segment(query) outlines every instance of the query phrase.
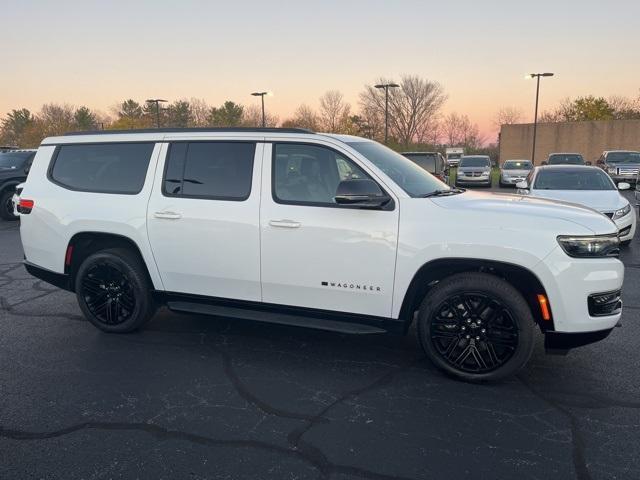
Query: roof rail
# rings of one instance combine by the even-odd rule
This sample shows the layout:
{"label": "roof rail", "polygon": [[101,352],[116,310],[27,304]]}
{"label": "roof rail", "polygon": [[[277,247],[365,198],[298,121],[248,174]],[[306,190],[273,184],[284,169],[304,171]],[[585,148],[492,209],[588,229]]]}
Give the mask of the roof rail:
{"label": "roof rail", "polygon": [[179,133],[202,132],[209,132],[214,133],[223,132],[271,133],[302,133],[311,134],[316,133],[311,130],[300,128],[257,128],[245,127],[215,128],[216,127],[208,128],[152,128],[140,129],[118,130],[101,130],[89,131],[67,132],[63,136],[80,135],[124,134],[141,133]]}

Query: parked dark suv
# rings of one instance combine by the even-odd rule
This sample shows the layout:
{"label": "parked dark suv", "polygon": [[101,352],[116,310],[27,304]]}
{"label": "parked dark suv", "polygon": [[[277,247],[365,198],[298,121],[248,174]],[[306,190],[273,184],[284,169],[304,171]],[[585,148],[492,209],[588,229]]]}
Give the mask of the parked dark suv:
{"label": "parked dark suv", "polygon": [[13,150],[0,153],[0,218],[7,220],[16,220],[17,218],[14,213],[12,198],[15,192],[16,186],[25,181],[32,162],[37,150]]}
{"label": "parked dark suv", "polygon": [[401,154],[422,168],[446,183],[448,180],[448,167],[447,162],[441,154],[437,152],[402,152]]}

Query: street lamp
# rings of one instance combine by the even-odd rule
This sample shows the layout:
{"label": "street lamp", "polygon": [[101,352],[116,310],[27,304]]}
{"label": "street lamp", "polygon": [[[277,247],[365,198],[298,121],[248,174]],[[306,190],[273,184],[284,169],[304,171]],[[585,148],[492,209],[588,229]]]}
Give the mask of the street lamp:
{"label": "street lamp", "polygon": [[540,80],[541,77],[550,77],[554,76],[554,73],[532,73],[525,76],[525,78],[530,79],[537,78],[536,96],[535,107],[534,122],[533,141],[532,152],[532,156],[531,161],[535,164],[536,137],[537,129],[538,102],[539,98]]}
{"label": "street lamp", "polygon": [[389,92],[389,88],[397,88],[400,86],[395,83],[388,83],[384,84],[378,84],[374,87],[380,89],[385,89],[385,139],[384,141],[387,145],[388,137],[388,110]]}
{"label": "street lamp", "polygon": [[146,102],[149,103],[155,103],[156,108],[156,112],[157,128],[160,128],[160,118],[159,111],[160,113],[160,108],[159,104],[162,103],[166,103],[167,101],[168,100],[160,99],[147,99]]}
{"label": "street lamp", "polygon": [[261,98],[262,112],[262,127],[264,128],[266,125],[265,117],[265,113],[264,96],[268,94],[270,92],[265,91],[263,92],[254,92],[250,94],[253,96],[260,96]]}

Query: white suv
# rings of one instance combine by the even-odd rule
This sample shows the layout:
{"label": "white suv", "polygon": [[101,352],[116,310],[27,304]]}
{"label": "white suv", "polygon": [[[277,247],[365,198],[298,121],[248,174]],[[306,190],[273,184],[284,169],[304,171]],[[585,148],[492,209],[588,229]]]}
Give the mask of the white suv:
{"label": "white suv", "polygon": [[616,257],[618,246],[617,228],[610,219],[590,209],[520,196],[469,192],[447,186],[409,160],[376,142],[361,138],[288,129],[213,129],[205,130],[163,130],[77,134],[44,139],[20,197],[21,233],[27,271],[37,277],[76,293],[81,310],[94,325],[107,332],[131,332],[147,322],[161,303],[177,311],[250,319],[356,333],[406,332],[415,319],[420,343],[431,360],[443,370],[467,381],[494,380],[517,372],[532,354],[536,326],[544,333],[547,350],[560,352],[605,338],[620,320],[624,267]]}

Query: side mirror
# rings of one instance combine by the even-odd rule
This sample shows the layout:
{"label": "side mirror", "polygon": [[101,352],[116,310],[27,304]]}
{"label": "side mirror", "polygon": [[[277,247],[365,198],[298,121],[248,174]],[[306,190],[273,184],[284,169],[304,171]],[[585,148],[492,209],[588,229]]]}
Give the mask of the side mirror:
{"label": "side mirror", "polygon": [[631,186],[629,183],[625,182],[621,182],[619,183],[618,184],[618,189],[621,190],[627,190],[631,188]]}
{"label": "side mirror", "polygon": [[516,183],[516,189],[527,190],[528,188],[528,186],[527,181],[523,181]]}
{"label": "side mirror", "polygon": [[338,185],[334,199],[339,205],[351,205],[363,208],[379,208],[390,202],[391,198],[381,190],[377,183],[369,179],[352,179],[341,181]]}
{"label": "side mirror", "polygon": [[592,165],[592,162],[591,161],[587,161],[586,160],[585,165],[590,166]]}

